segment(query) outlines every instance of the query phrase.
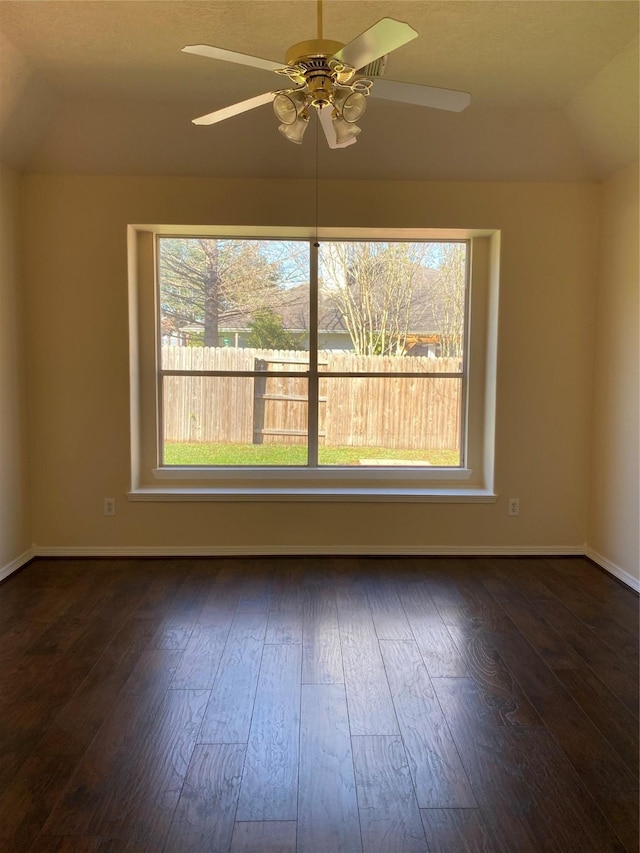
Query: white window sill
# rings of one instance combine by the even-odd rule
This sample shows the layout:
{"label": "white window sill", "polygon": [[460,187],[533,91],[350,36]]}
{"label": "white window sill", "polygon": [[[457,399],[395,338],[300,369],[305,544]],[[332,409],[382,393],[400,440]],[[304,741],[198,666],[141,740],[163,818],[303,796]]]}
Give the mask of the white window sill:
{"label": "white window sill", "polygon": [[491,490],[468,483],[474,473],[470,468],[402,467],[338,468],[329,466],[320,468],[292,467],[228,467],[166,466],[153,469],[152,474],[157,483],[133,488],[128,495],[130,501],[332,501],[358,502],[362,501],[464,503],[479,502],[492,503],[498,498]]}

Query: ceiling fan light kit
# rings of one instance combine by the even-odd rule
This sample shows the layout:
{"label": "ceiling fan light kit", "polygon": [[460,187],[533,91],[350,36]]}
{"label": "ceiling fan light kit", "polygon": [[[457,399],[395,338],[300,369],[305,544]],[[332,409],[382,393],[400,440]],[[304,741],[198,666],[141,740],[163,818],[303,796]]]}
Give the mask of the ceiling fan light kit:
{"label": "ceiling fan light kit", "polygon": [[300,145],[310,120],[310,109],[315,108],[330,148],[341,148],[354,143],[361,130],[355,123],[365,112],[368,96],[454,111],[465,109],[470,102],[470,95],[464,92],[386,80],[378,88],[375,81],[357,74],[364,71],[382,73],[389,53],[417,37],[418,33],[408,24],[389,18],[382,19],[346,45],[340,42],[322,38],[322,0],[318,0],[318,38],[293,44],[285,54],[285,67],[276,62],[207,45],[190,45],[183,48],[185,52],[273,71],[288,78],[294,86],[289,89],[278,89],[202,116],[193,120],[197,125],[209,125],[270,102],[280,123],[278,129],[285,138]]}

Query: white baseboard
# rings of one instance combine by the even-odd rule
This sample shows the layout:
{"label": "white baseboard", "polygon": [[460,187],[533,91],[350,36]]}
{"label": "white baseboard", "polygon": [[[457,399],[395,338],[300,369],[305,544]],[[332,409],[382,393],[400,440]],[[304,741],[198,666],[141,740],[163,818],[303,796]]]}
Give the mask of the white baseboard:
{"label": "white baseboard", "polygon": [[49,557],[172,557],[277,556],[482,556],[583,556],[585,552],[584,546],[489,546],[471,545],[445,546],[353,545],[337,545],[269,545],[259,546],[237,545],[201,546],[35,546],[36,556]]}
{"label": "white baseboard", "polygon": [[202,546],[34,546],[0,569],[0,582],[35,557],[67,557],[71,558],[110,557],[198,557],[255,556],[457,556],[586,556],[635,591],[640,593],[640,580],[627,572],[597,552],[585,545],[556,546],[488,546],[484,545],[430,546],[315,545],[279,545],[257,546],[238,545]]}
{"label": "white baseboard", "polygon": [[27,563],[37,555],[36,549],[35,547],[31,547],[18,557],[11,561],[11,562],[0,568],[0,581],[1,581],[8,577]]}
{"label": "white baseboard", "polygon": [[606,571],[616,577],[636,592],[640,592],[640,580],[627,572],[594,550],[587,546],[584,552],[586,556]]}

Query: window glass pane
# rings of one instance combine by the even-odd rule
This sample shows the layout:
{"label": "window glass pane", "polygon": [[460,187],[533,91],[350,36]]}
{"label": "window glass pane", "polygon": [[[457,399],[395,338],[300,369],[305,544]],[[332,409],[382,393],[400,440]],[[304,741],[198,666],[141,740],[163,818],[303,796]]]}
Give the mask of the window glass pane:
{"label": "window glass pane", "polygon": [[[308,243],[301,241],[251,240],[204,238],[162,237],[158,239],[158,271],[161,350],[162,369],[253,369],[251,354],[238,355],[237,367],[232,354],[222,355],[215,351],[226,349],[240,353],[245,350],[275,351],[281,359],[289,356],[295,360],[296,353],[309,347],[309,302]],[[179,354],[173,352],[177,347],[189,351]],[[275,360],[270,369],[280,369]]]}
{"label": "window glass pane", "polygon": [[163,381],[163,465],[306,465],[308,460],[307,445],[308,410],[308,379],[297,375],[278,373],[263,376],[242,377],[164,376]]}
{"label": "window glass pane", "polygon": [[[319,392],[317,403],[318,434],[310,444],[318,447],[318,464],[325,466],[422,466],[457,467],[463,464],[463,381],[467,287],[467,246],[466,242],[333,241],[320,244],[317,285],[310,281],[310,242],[299,240],[255,240],[202,237],[159,237],[158,242],[158,288],[162,415],[162,464],[209,466],[308,466],[310,303],[317,291]],[[206,371],[255,376],[196,376],[189,373]],[[175,371],[186,375],[167,376],[163,371]]]}
{"label": "window glass pane", "polygon": [[464,347],[466,284],[466,242],[429,243],[357,241],[321,243],[319,254],[319,286],[318,347],[327,352],[344,352],[360,357],[386,357],[387,362],[376,367],[369,364],[363,369],[355,359],[344,370],[392,370],[439,371],[443,367],[415,361],[411,368],[394,365],[410,358],[456,358],[462,363]]}
{"label": "window glass pane", "polygon": [[320,379],[320,430],[319,461],[321,465],[400,466],[461,466],[461,446],[462,378],[410,377],[327,377]]}

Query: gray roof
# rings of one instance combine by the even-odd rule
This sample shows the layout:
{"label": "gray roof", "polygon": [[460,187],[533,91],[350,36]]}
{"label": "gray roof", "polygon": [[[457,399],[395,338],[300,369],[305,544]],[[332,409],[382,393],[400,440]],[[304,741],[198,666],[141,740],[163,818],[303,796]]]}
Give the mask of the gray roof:
{"label": "gray roof", "polygon": [[[433,303],[430,295],[432,284],[439,274],[434,270],[422,270],[417,276],[411,302],[408,329],[414,333],[432,333],[438,328],[437,315],[437,307]],[[271,307],[275,313],[281,317],[284,329],[295,332],[309,330],[309,284],[303,283],[279,292]],[[349,333],[342,313],[329,294],[321,290],[319,298],[318,313],[318,327],[321,332]],[[219,328],[231,331],[247,330],[252,320],[252,313],[237,309],[233,309],[221,313],[219,317]]]}

